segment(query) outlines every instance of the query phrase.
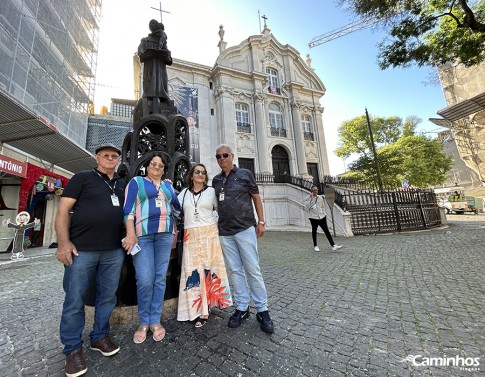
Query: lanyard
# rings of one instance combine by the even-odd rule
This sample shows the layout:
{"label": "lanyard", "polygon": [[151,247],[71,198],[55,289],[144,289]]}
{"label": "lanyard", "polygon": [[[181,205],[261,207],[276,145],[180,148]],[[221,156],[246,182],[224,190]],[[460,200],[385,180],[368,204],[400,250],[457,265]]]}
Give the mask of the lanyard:
{"label": "lanyard", "polygon": [[[197,193],[196,193],[192,191],[192,204],[194,205],[195,209],[195,213],[199,212],[198,211],[197,209],[198,203],[199,203],[202,196],[203,190],[204,192],[207,187],[205,186],[202,190]],[[198,196],[197,200],[196,201],[195,197]]]}
{"label": "lanyard", "polygon": [[224,187],[227,181],[228,176],[225,176],[222,181],[221,192],[225,191],[224,190]]}
{"label": "lanyard", "polygon": [[93,170],[102,180],[109,188],[112,192],[112,195],[115,195],[115,190],[117,182],[116,180],[115,183],[113,187],[106,181],[96,169],[93,169]]}

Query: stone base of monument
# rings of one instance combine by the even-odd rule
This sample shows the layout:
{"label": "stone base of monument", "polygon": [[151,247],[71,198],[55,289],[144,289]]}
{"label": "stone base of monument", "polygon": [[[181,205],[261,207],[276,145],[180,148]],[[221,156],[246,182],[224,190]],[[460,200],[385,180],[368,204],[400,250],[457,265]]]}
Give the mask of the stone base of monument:
{"label": "stone base of monument", "polygon": [[[139,324],[137,306],[118,306],[114,308],[114,309],[110,319],[110,325],[123,324]],[[176,316],[177,312],[178,298],[174,298],[172,299],[164,301],[163,308],[162,320]],[[91,328],[94,322],[94,307],[90,306],[85,306],[86,320],[85,328]]]}
{"label": "stone base of monument", "polygon": [[[120,279],[120,286],[118,292],[118,305],[114,308],[110,320],[110,324],[139,324],[136,296],[136,286],[135,271],[130,257],[126,257]],[[172,249],[172,253],[166,276],[166,289],[164,298],[162,320],[168,318],[176,316],[177,312],[180,269],[176,253]],[[86,328],[93,325],[94,319],[95,287],[92,286],[91,293],[87,299],[85,309],[86,317]]]}

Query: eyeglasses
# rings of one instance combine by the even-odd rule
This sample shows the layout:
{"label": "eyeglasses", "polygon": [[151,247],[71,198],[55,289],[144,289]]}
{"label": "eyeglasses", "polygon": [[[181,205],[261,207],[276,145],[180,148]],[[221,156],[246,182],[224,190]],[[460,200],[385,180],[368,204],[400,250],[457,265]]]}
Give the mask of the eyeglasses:
{"label": "eyeglasses", "polygon": [[229,154],[230,153],[225,153],[221,154],[217,154],[215,155],[216,159],[219,159],[223,157],[226,158],[228,158]]}
{"label": "eyeglasses", "polygon": [[205,175],[207,174],[207,171],[203,170],[200,170],[196,169],[195,171],[194,169],[194,174],[198,174]]}
{"label": "eyeglasses", "polygon": [[152,167],[159,168],[164,168],[165,166],[164,164],[155,162],[150,162],[150,164]]}
{"label": "eyeglasses", "polygon": [[320,190],[316,189],[314,189],[310,191],[314,192],[318,192]]}
{"label": "eyeglasses", "polygon": [[121,157],[117,154],[96,154],[99,156],[103,158],[104,159],[110,159],[110,158],[114,160],[116,160],[120,158]]}

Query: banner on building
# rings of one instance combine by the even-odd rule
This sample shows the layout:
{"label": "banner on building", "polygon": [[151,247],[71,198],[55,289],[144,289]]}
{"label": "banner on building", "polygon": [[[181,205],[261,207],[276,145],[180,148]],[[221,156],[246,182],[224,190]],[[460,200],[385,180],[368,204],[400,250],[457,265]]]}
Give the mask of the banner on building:
{"label": "banner on building", "polygon": [[5,172],[10,174],[13,175],[24,178],[27,176],[27,163],[19,161],[3,155],[0,155],[0,172]]}
{"label": "banner on building", "polygon": [[186,118],[189,128],[190,146],[189,150],[190,156],[190,161],[193,163],[200,163],[199,134],[198,111],[198,90],[197,88],[181,86],[173,86],[172,95],[172,99],[182,115]]}

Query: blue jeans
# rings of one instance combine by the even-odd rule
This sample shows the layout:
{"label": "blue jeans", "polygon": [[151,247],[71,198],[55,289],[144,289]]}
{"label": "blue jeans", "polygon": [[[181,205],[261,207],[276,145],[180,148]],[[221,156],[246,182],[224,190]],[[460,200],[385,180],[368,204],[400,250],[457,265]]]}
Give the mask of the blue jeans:
{"label": "blue jeans", "polygon": [[136,276],[138,307],[139,321],[140,325],[148,325],[160,323],[163,307],[166,285],[166,276],[170,258],[173,233],[157,233],[140,236],[137,241],[142,251],[133,256],[133,262],[136,272]]}
{"label": "blue jeans", "polygon": [[267,311],[267,295],[265,286],[259,264],[259,255],[257,249],[257,240],[255,227],[251,227],[232,236],[220,236],[220,242],[223,250],[223,254],[229,278],[233,286],[233,297],[236,304],[236,309],[243,311],[247,310],[249,306],[251,294],[257,312]]}
{"label": "blue jeans", "polygon": [[118,288],[121,271],[125,256],[122,248],[108,251],[78,251],[79,255],[73,257],[73,265],[65,266],[63,284],[65,295],[60,325],[60,337],[64,347],[63,353],[66,355],[76,350],[83,347],[82,333],[85,325],[85,312],[84,307],[86,300],[90,293],[90,289],[95,281],[96,292],[94,322],[90,337],[91,344],[110,333],[109,320],[117,301],[116,292]]}

